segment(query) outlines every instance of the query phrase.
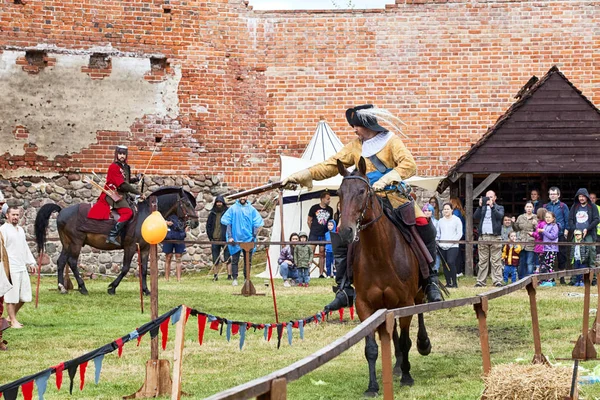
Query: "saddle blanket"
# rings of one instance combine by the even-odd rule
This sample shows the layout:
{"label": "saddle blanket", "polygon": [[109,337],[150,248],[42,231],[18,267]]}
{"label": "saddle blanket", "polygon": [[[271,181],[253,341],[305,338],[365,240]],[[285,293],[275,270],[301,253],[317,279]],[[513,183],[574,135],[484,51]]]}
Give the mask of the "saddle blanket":
{"label": "saddle blanket", "polygon": [[115,224],[115,220],[111,219],[103,220],[91,219],[87,217],[88,214],[91,208],[91,204],[86,203],[79,204],[77,219],[77,230],[88,233],[108,234],[112,228]]}

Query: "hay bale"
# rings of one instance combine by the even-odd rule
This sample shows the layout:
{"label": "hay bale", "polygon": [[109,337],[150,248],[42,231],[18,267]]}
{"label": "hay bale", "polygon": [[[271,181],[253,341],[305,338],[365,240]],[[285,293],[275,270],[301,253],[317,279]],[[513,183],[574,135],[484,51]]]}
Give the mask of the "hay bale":
{"label": "hay bale", "polygon": [[572,376],[572,369],[565,367],[554,367],[542,364],[534,364],[528,365],[512,363],[494,366],[488,376],[484,377],[485,388],[484,395],[487,400],[529,399],[536,400],[561,399],[565,396],[569,396]]}

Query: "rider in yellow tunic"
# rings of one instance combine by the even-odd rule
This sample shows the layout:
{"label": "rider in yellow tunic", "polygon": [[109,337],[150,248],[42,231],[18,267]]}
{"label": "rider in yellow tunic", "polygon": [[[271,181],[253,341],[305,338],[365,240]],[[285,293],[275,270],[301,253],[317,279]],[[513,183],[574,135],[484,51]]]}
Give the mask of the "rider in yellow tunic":
{"label": "rider in yellow tunic", "polygon": [[[345,146],[335,155],[323,162],[291,175],[283,181],[284,185],[298,184],[310,188],[313,180],[322,180],[338,175],[337,160],[341,161],[345,167],[357,166],[361,156],[366,160],[367,176],[373,188],[381,197],[389,199],[393,209],[409,201],[395,188],[416,173],[416,164],[412,155],[398,136],[379,125],[377,117],[393,125],[399,120],[385,110],[368,105],[364,105],[348,109],[345,114],[348,122],[354,129],[358,137]],[[337,292],[335,300],[324,308],[329,312],[353,304],[354,290],[348,280],[343,279],[346,272],[347,256],[347,247],[332,238],[335,256]],[[426,220],[421,210],[415,203],[415,209],[417,230],[435,260],[435,230],[432,224]],[[442,300],[431,264],[428,276],[422,273],[423,283],[427,297],[430,302]]]}

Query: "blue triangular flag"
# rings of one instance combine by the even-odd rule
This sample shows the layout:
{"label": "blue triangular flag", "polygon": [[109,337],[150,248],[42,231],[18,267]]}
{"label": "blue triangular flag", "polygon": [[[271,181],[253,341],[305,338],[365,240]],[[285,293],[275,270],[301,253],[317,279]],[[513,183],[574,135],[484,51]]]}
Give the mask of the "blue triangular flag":
{"label": "blue triangular flag", "polygon": [[104,358],[104,354],[102,354],[93,359],[95,366],[95,383],[98,384],[99,382],[101,369],[102,367],[102,363]]}
{"label": "blue triangular flag", "polygon": [[265,324],[264,331],[264,340],[267,340],[268,330],[268,329],[270,326],[270,324]]}
{"label": "blue triangular flag", "polygon": [[208,321],[212,322],[213,321],[218,319],[214,316],[209,314],[207,316]]}
{"label": "blue triangular flag", "polygon": [[226,336],[227,341],[229,342],[231,337],[232,323],[232,321],[227,321],[227,325]]}
{"label": "blue triangular flag", "polygon": [[47,372],[35,379],[35,383],[38,389],[38,396],[39,400],[44,400],[44,395],[46,391],[47,387],[47,383],[49,378],[51,374],[51,371],[47,371]]}
{"label": "blue triangular flag", "polygon": [[129,339],[130,341],[138,338],[139,334],[137,330],[135,330],[130,333],[129,334]]}
{"label": "blue triangular flag", "polygon": [[180,306],[175,313],[171,315],[171,324],[173,325],[177,323],[180,319],[181,315],[181,311],[182,307]]}
{"label": "blue triangular flag", "polygon": [[304,320],[299,320],[299,325],[300,339],[303,340],[304,338]]}
{"label": "blue triangular flag", "polygon": [[321,322],[322,318],[322,316],[320,313],[316,315],[316,318],[318,322]]}
{"label": "blue triangular flag", "polygon": [[292,324],[293,323],[289,322],[287,324],[287,333],[288,341],[289,345],[292,345]]}
{"label": "blue triangular flag", "polygon": [[246,323],[244,323],[240,325],[240,331],[239,329],[240,337],[240,343],[239,345],[241,351],[244,344],[247,326]]}

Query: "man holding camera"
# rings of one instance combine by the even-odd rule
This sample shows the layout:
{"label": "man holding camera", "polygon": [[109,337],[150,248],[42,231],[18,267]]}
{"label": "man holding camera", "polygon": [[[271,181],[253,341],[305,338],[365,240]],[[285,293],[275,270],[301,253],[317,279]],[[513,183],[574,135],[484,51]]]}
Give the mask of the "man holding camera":
{"label": "man holding camera", "polygon": [[502,255],[501,232],[504,213],[504,208],[496,203],[496,196],[494,191],[489,190],[484,197],[479,199],[479,206],[473,215],[474,219],[479,219],[478,229],[479,235],[478,241],[498,241],[498,244],[478,244],[478,249],[479,261],[476,287],[485,287],[488,274],[488,271],[491,276],[493,285],[501,288],[503,279],[502,272]]}

